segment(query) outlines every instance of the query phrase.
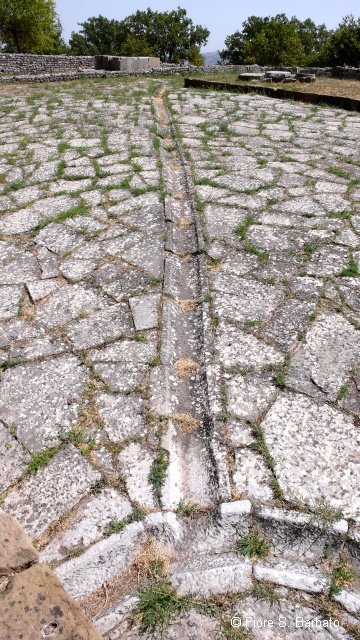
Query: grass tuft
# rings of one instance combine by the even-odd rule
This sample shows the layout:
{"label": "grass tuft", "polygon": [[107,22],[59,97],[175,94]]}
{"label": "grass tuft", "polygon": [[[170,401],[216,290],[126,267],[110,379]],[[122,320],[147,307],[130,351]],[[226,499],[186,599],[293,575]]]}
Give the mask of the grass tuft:
{"label": "grass tuft", "polygon": [[239,539],[236,545],[236,549],[237,553],[244,556],[248,556],[254,558],[265,558],[270,554],[269,545],[266,540],[262,537],[255,531],[254,531]]}

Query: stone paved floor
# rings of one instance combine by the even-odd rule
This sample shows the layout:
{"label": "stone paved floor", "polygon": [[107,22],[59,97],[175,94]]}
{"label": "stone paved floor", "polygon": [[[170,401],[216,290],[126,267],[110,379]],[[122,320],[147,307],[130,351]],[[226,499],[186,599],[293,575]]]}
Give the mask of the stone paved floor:
{"label": "stone paved floor", "polygon": [[[311,534],[315,518],[333,519],[336,533],[347,532],[355,575],[358,570],[360,528],[360,377],[359,358],[360,294],[360,115],[264,98],[182,90],[179,81],[135,80],[15,88],[11,97],[6,88],[0,89],[0,369],[0,428],[2,508],[16,517],[39,548],[42,560],[54,567],[68,592],[79,600],[107,639],[146,637],[136,626],[126,632],[126,597],[144,577],[139,558],[156,556],[155,546],[168,561],[170,578],[180,594],[193,593],[205,598],[215,594],[244,591],[246,598],[234,614],[258,611],[251,585],[254,578],[279,584],[277,615],[299,606],[304,616],[316,616],[320,606],[307,593],[329,593],[326,537]],[[190,610],[170,628],[167,638],[235,638],[217,618]],[[263,567],[233,552],[239,535],[253,532],[250,513],[257,513],[271,542],[271,558]],[[348,592],[346,580],[339,601],[347,610],[341,623],[356,628],[360,597],[355,585]],[[278,530],[299,517],[309,536],[301,544]],[[330,637],[324,629],[304,632],[304,637]],[[298,588],[306,600],[290,599]]]}

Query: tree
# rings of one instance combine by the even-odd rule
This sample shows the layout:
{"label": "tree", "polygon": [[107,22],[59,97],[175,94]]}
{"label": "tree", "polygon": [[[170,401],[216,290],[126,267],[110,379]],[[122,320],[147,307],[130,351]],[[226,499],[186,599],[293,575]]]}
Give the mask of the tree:
{"label": "tree", "polygon": [[69,44],[71,54],[78,55],[95,55],[100,54],[119,55],[122,43],[126,37],[127,32],[122,23],[116,20],[107,18],[100,15],[97,17],[91,17],[83,23],[78,24],[81,28],[80,32],[71,34]]}
{"label": "tree", "polygon": [[5,51],[24,53],[56,53],[65,46],[61,36],[61,25],[56,13],[54,0],[0,0],[0,40]]}
{"label": "tree", "polygon": [[152,55],[160,57],[162,61],[175,63],[189,58],[196,59],[199,63],[200,47],[207,42],[209,31],[205,28],[198,25],[194,25],[192,20],[188,17],[185,9],[179,9],[167,12],[159,12],[148,9],[144,11],[138,11],[121,21],[107,19],[101,16],[90,18],[80,25],[81,29],[79,33],[72,33],[70,41],[70,49],[72,54],[102,54],[135,56],[140,55]]}
{"label": "tree", "polygon": [[136,37],[145,36],[150,48],[156,56],[160,58],[163,62],[170,62],[177,63],[187,59],[194,49],[198,49],[207,42],[209,35],[209,30],[199,25],[194,25],[192,20],[188,17],[185,9],[179,7],[175,10],[164,12],[153,11],[149,8],[145,11],[138,11],[124,20],[124,22],[132,35]]}
{"label": "tree", "polygon": [[324,54],[325,64],[332,66],[351,66],[360,67],[360,18],[356,19],[352,15],[344,16],[342,21],[326,43],[324,48],[325,50]]}
{"label": "tree", "polygon": [[325,44],[330,37],[330,33],[323,24],[318,26],[309,18],[302,22],[294,16],[289,20],[285,14],[278,14],[273,17],[265,17],[251,16],[242,24],[242,31],[237,31],[227,37],[225,41],[225,49],[220,52],[221,59],[232,64],[246,64],[257,63],[261,65],[282,66],[291,66],[314,63],[319,59]]}

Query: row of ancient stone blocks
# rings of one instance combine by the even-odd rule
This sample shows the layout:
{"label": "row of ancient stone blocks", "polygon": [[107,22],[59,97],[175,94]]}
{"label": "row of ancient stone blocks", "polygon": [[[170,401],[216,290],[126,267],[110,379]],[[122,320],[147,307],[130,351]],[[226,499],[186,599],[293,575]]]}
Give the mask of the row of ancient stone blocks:
{"label": "row of ancient stone blocks", "polygon": [[95,55],[95,69],[98,70],[102,69],[110,71],[122,71],[127,72],[146,71],[154,69],[160,69],[160,58],[154,57],[127,57],[121,56],[99,55]]}

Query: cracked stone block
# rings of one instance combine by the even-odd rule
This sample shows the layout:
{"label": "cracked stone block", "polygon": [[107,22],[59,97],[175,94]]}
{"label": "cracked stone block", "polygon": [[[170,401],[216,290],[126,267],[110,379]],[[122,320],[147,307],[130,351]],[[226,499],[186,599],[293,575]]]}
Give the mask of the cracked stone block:
{"label": "cracked stone block", "polygon": [[113,391],[125,393],[134,389],[140,385],[145,375],[149,368],[149,364],[156,354],[156,345],[152,343],[141,343],[134,341],[125,340],[107,346],[102,349],[92,351],[91,357],[95,371],[99,374],[102,379]]}
{"label": "cracked stone block", "polygon": [[205,215],[207,231],[210,237],[214,237],[218,239],[225,238],[228,236],[232,237],[236,226],[243,223],[246,217],[246,213],[237,208],[221,207],[214,205],[208,205],[205,210]]}
{"label": "cracked stone block", "polygon": [[1,456],[0,477],[0,492],[4,491],[17,481],[25,470],[30,457],[28,453],[14,437],[10,433],[5,427],[3,423],[0,420],[0,452]]}
{"label": "cracked stone block", "polygon": [[1,325],[0,326],[0,347],[6,347],[12,343],[14,343],[19,340],[28,340],[28,339],[41,337],[43,333],[40,328],[25,320],[15,319]]}
{"label": "cracked stone block", "polygon": [[45,466],[32,476],[18,489],[11,492],[4,501],[4,509],[13,515],[20,523],[31,538],[38,538],[49,526],[60,518],[80,500],[100,478],[100,474],[93,469],[81,455],[73,445],[68,445],[63,449]]}
{"label": "cracked stone block", "polygon": [[67,593],[77,599],[83,598],[98,589],[103,583],[107,582],[123,571],[127,571],[147,539],[142,522],[136,522],[128,525],[120,534],[114,534],[92,546],[81,555],[68,561],[59,567],[56,572],[62,583]]}
{"label": "cracked stone block", "polygon": [[313,507],[329,504],[334,508],[341,509],[345,517],[360,518],[360,484],[358,471],[358,450],[360,443],[360,435],[355,427],[352,418],[326,404],[321,404],[304,396],[291,393],[281,395],[269,411],[262,425],[265,435],[265,442],[275,463],[275,473],[286,499],[294,502],[299,501]]}
{"label": "cracked stone block", "polygon": [[298,276],[291,279],[288,284],[292,293],[298,298],[302,300],[316,301],[320,295],[324,285],[322,280],[317,278],[304,276],[302,277]]}
{"label": "cracked stone block", "polygon": [[158,309],[161,297],[160,294],[147,294],[149,295],[140,296],[129,299],[130,308],[133,316],[136,331],[146,330],[158,327]]}
{"label": "cracked stone block", "polygon": [[36,317],[38,321],[48,327],[53,327],[67,323],[77,318],[83,314],[88,314],[99,309],[106,307],[109,303],[105,296],[99,293],[95,290],[80,284],[66,285],[52,295],[45,301],[36,307]]}
{"label": "cracked stone block", "polygon": [[139,437],[145,437],[147,429],[143,416],[143,402],[141,398],[132,396],[112,395],[104,393],[99,393],[97,399],[97,401],[100,415],[105,425],[104,430],[111,442],[118,443],[130,438]]}
{"label": "cracked stone block", "polygon": [[84,239],[82,235],[73,231],[62,224],[50,223],[36,235],[35,242],[41,246],[45,246],[48,250],[61,256],[74,249],[80,244],[84,242]]}
{"label": "cracked stone block", "polygon": [[39,554],[32,544],[30,539],[23,530],[15,519],[9,514],[0,509],[0,538],[1,542],[0,553],[0,575],[9,575],[9,572],[18,571],[38,561]]}
{"label": "cracked stone block", "polygon": [[160,238],[152,237],[143,240],[132,247],[122,252],[121,258],[145,270],[152,276],[161,280],[163,276],[164,266],[164,258],[163,254],[164,246],[163,242]]}
{"label": "cracked stone block", "polygon": [[304,340],[292,357],[286,377],[286,385],[297,391],[302,392],[317,398],[335,401],[340,389],[348,381],[352,368],[356,365],[360,344],[359,332],[341,315],[328,313],[320,315],[307,334]]}
{"label": "cracked stone block", "polygon": [[250,561],[246,559],[241,559],[233,553],[227,553],[229,554],[209,556],[209,554],[193,556],[187,561],[180,563],[171,569],[170,576],[171,581],[176,588],[179,595],[185,595],[190,594],[200,597],[208,597],[212,595],[230,593],[237,593],[251,588],[252,582],[252,565]]}
{"label": "cracked stone block", "polygon": [[270,561],[266,562],[261,562],[254,564],[254,577],[259,580],[265,580],[287,587],[313,593],[322,593],[327,592],[330,587],[330,578],[321,571],[313,567],[298,563],[278,561]]}
{"label": "cracked stone block", "polygon": [[237,493],[260,502],[265,502],[272,499],[272,491],[270,487],[271,477],[271,473],[265,464],[261,456],[248,449],[237,449],[235,452],[235,461],[233,477],[233,482]]}
{"label": "cracked stone block", "polygon": [[246,376],[238,376],[232,379],[227,383],[228,403],[228,410],[238,418],[251,422],[256,422],[264,411],[268,408],[277,395],[278,390],[272,382],[272,375],[266,374],[250,374]]}
{"label": "cracked stone block", "polygon": [[147,450],[138,443],[131,443],[125,447],[118,457],[121,472],[125,479],[128,494],[131,500],[137,502],[142,507],[146,509],[151,509],[155,508],[155,502],[153,492],[149,480],[149,476],[155,457],[153,453]]}
{"label": "cracked stone block", "polygon": [[127,304],[121,303],[112,305],[112,306],[104,310],[93,313],[87,318],[82,319],[72,322],[67,325],[66,332],[75,349],[85,349],[99,346],[105,343],[133,334],[134,328],[132,318]]}
{"label": "cracked stone block", "polygon": [[6,424],[16,430],[18,439],[33,451],[38,451],[46,447],[59,443],[60,434],[70,430],[75,426],[77,420],[81,398],[88,376],[86,370],[74,356],[68,356],[40,363],[15,367],[5,371],[0,386],[0,416]]}
{"label": "cracked stone block", "polygon": [[22,287],[20,286],[8,285],[10,286],[0,286],[0,321],[10,319],[18,314],[21,299],[22,291]]}
{"label": "cracked stone block", "polygon": [[26,638],[26,640],[37,640],[48,636],[59,635],[65,640],[75,639],[80,640],[101,640],[102,637],[84,614],[78,605],[65,592],[60,582],[47,566],[36,565],[21,573],[14,575],[0,602],[0,637],[4,640],[13,640],[17,638]]}
{"label": "cracked stone block", "polygon": [[287,351],[295,344],[298,339],[300,334],[305,330],[310,321],[309,315],[315,310],[315,304],[308,302],[302,302],[295,300],[287,300],[285,305],[274,315],[264,330],[263,335],[271,340],[273,344],[283,351]]}
{"label": "cracked stone block", "polygon": [[306,274],[321,277],[327,277],[339,274],[344,269],[348,267],[349,261],[349,252],[347,248],[332,245],[328,245],[316,250],[306,267]]}
{"label": "cracked stone block", "polygon": [[45,280],[34,281],[27,283],[27,288],[29,292],[31,298],[34,303],[44,298],[57,291],[63,284],[57,280],[53,279]]}
{"label": "cracked stone block", "polygon": [[284,358],[283,354],[272,347],[262,342],[254,336],[242,332],[233,326],[222,322],[219,327],[216,347],[220,360],[225,367],[237,367],[245,369],[251,368],[256,369],[272,364],[281,364]]}
{"label": "cracked stone block", "polygon": [[41,278],[44,279],[50,278],[54,278],[60,275],[58,267],[58,260],[56,255],[52,253],[45,247],[40,246],[37,252],[38,260],[41,272]]}
{"label": "cracked stone block", "polygon": [[87,547],[103,537],[105,531],[108,524],[113,520],[121,521],[131,514],[132,509],[128,500],[111,488],[106,488],[99,494],[91,497],[86,503],[82,504],[70,522],[68,522],[66,530],[59,535],[49,543],[41,553],[41,562],[48,563],[61,560],[65,556],[72,550],[78,547]]}

